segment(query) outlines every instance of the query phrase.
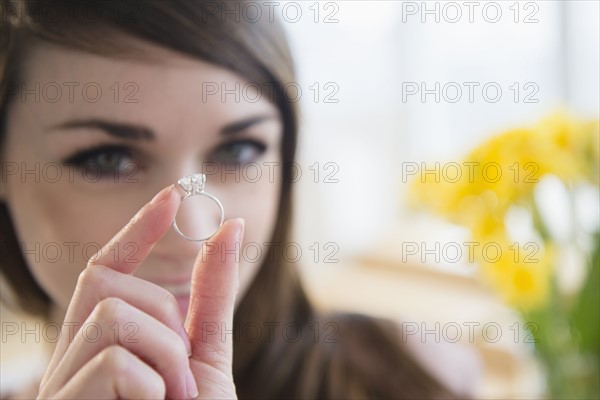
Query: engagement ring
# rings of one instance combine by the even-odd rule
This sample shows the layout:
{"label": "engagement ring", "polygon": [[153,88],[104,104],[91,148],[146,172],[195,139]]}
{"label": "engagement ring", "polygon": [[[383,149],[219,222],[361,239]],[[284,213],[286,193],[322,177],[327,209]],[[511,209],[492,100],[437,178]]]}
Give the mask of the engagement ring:
{"label": "engagement ring", "polygon": [[184,177],[178,180],[178,185],[183,189],[185,193],[182,197],[182,202],[186,199],[192,196],[206,196],[215,202],[218,206],[220,210],[220,220],[219,225],[215,232],[206,238],[198,239],[194,239],[187,236],[183,233],[181,231],[177,225],[175,218],[172,223],[174,229],[184,238],[189,241],[196,241],[201,242],[210,239],[222,225],[224,221],[224,209],[220,201],[214,196],[204,191],[204,188],[206,180],[206,175],[202,173],[198,173]]}

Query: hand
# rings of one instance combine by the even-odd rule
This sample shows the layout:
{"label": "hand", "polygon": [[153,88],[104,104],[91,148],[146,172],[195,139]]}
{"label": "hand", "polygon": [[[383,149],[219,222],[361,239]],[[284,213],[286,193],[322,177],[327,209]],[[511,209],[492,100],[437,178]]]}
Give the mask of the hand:
{"label": "hand", "polygon": [[[219,251],[205,252],[205,246],[196,258],[193,272],[190,306],[185,325],[174,296],[163,288],[131,275],[151,251],[154,245],[168,230],[180,204],[180,197],[171,185],[159,193],[135,215],[123,229],[92,258],[79,278],[63,324],[61,335],[41,384],[39,398],[153,398],[236,397],[232,374],[232,341],[221,341],[221,335],[203,335],[202,331],[206,324],[231,327],[233,318],[233,308],[238,286],[238,258],[230,254],[222,257]],[[241,243],[243,232],[243,220],[228,220],[210,241],[217,248],[235,248],[237,242]],[[90,340],[79,328],[93,325],[103,334]],[[130,340],[121,331],[127,325],[138,329],[136,339]],[[136,262],[124,259],[130,253],[125,246],[137,243]],[[114,252],[116,245],[123,251]],[[115,260],[115,254],[124,256]]]}

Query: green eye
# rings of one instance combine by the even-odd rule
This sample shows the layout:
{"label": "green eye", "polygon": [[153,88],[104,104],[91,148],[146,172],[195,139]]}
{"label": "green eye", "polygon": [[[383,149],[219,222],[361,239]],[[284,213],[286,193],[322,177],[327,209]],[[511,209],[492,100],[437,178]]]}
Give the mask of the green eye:
{"label": "green eye", "polygon": [[64,165],[69,165],[80,169],[92,171],[97,171],[101,178],[106,178],[114,177],[117,174],[124,173],[131,170],[133,162],[131,155],[131,150],[124,146],[104,146],[79,152],[63,161]]}
{"label": "green eye", "polygon": [[123,163],[124,157],[120,154],[113,152],[108,153],[104,152],[99,154],[96,158],[96,162],[100,169],[106,171],[112,171],[119,170]]}
{"label": "green eye", "polygon": [[252,140],[240,140],[220,145],[215,151],[212,157],[212,161],[220,163],[231,164],[246,164],[254,161],[260,157],[266,150],[266,146],[260,142]]}

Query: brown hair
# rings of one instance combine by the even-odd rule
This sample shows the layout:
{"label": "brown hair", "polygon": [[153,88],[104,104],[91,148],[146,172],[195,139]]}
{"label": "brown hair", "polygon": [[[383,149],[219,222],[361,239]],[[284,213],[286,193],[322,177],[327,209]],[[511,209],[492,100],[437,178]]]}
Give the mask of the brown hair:
{"label": "brown hair", "polygon": [[[235,312],[234,321],[234,378],[239,398],[450,398],[452,394],[429,375],[408,355],[400,344],[398,327],[389,321],[348,313],[319,316],[312,307],[302,287],[297,270],[283,259],[281,252],[275,251],[265,261]],[[19,83],[27,50],[39,40],[109,56],[132,56],[136,48],[127,48],[123,40],[113,40],[119,35],[132,36],[224,67],[239,74],[251,82],[269,83],[274,89],[271,99],[281,112],[284,128],[282,145],[283,179],[278,216],[272,242],[287,243],[291,216],[291,181],[287,167],[293,162],[296,144],[298,111],[294,102],[288,98],[283,87],[294,80],[293,61],[282,29],[278,22],[267,21],[268,10],[263,9],[263,19],[253,21],[220,11],[219,7],[240,8],[245,2],[178,1],[152,1],[122,2],[105,1],[37,1],[5,2],[2,6],[0,75],[3,83]],[[0,271],[12,288],[16,289],[16,299],[20,307],[32,313],[46,313],[51,300],[33,278],[20,251],[7,207],[2,203],[0,209],[3,257],[0,261]],[[264,334],[253,337],[239,333],[246,327],[252,326],[281,328],[290,325],[300,330],[291,337]],[[3,85],[0,101],[0,143],[4,140],[6,121],[13,92],[8,85]],[[332,328],[326,333],[324,327]]]}

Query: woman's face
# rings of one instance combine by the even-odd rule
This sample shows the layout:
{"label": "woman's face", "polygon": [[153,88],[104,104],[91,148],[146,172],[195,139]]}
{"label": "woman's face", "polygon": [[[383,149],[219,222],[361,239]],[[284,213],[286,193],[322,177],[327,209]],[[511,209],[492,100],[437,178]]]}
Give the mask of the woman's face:
{"label": "woman's face", "polygon": [[[154,61],[136,61],[103,57],[45,44],[36,47],[25,63],[26,85],[11,103],[2,157],[3,167],[2,199],[8,204],[22,249],[32,273],[59,308],[66,310],[78,278],[88,259],[116,233],[158,191],[183,176],[198,172],[207,173],[206,191],[222,201],[226,218],[242,217],[247,221],[240,260],[240,288],[237,299],[241,298],[268,253],[264,244],[270,240],[274,228],[281,185],[280,150],[282,126],[278,110],[264,95],[260,98],[242,78],[220,67],[147,44],[143,44]],[[164,287],[177,296],[182,310],[186,313],[192,264],[203,244],[185,240],[171,228],[136,271],[135,275]],[[196,238],[208,236],[218,224],[219,208],[204,197],[186,199],[177,215],[178,225],[186,235]],[[131,243],[129,255],[135,259],[136,245]]]}

